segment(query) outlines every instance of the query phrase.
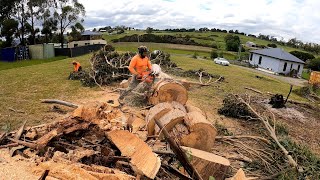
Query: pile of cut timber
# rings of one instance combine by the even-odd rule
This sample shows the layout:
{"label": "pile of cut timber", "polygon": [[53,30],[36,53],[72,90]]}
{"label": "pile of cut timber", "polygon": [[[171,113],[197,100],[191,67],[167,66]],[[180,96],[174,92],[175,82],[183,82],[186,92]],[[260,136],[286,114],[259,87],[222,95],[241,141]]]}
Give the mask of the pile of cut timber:
{"label": "pile of cut timber", "polygon": [[204,180],[214,175],[215,179],[223,179],[231,163],[226,159],[204,151],[210,151],[213,145],[216,132],[215,128],[207,121],[205,114],[195,107],[174,102],[160,103],[150,109],[145,121],[144,114],[130,113],[112,104],[97,102],[88,103],[84,105],[80,105],[69,115],[57,121],[47,124],[31,127],[25,127],[25,123],[18,131],[2,134],[0,132],[0,148],[10,148],[12,156],[19,154],[26,158],[35,159],[34,172],[38,176],[45,175],[60,179],[72,179],[76,178],[85,179],[132,179],[145,177],[152,179],[202,179],[194,177],[194,174],[186,173],[183,169],[179,168],[178,155],[167,148],[166,143],[155,137],[148,138],[147,134],[162,134],[160,129],[155,125],[155,121],[163,123],[172,136],[179,139],[180,144],[188,147],[180,147],[194,157],[191,163]]}

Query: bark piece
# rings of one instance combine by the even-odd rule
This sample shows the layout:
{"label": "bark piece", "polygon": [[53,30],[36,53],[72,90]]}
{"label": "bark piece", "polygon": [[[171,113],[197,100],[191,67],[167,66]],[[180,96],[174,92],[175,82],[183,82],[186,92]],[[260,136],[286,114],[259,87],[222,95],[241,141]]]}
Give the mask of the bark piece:
{"label": "bark piece", "polygon": [[215,138],[217,134],[217,130],[215,128],[201,113],[197,111],[193,111],[193,112],[186,113],[188,114],[184,117],[184,122],[187,126],[190,132],[190,134],[186,136],[184,136],[181,140],[181,144],[185,146],[191,147],[202,150],[210,152],[213,145],[215,141]]}
{"label": "bark piece", "polygon": [[203,179],[209,179],[210,176],[214,177],[217,180],[224,180],[230,166],[230,161],[227,159],[217,155],[200,150],[188,147],[181,146],[182,149],[191,156],[191,163],[197,170]]}
{"label": "bark piece", "polygon": [[188,98],[188,93],[186,88],[180,83],[176,81],[172,80],[164,79],[165,80],[161,80],[155,84],[152,88],[154,90],[152,95],[149,99],[149,103],[155,105],[164,102],[169,102],[176,101],[184,105],[187,102]]}
{"label": "bark piece", "polygon": [[131,161],[130,162],[132,165],[132,169],[138,174],[143,174],[148,177],[152,179],[154,179],[156,175],[160,168],[161,162],[160,163],[160,158],[154,153],[153,153],[151,148],[144,142],[136,136],[128,131],[120,130],[116,130],[108,133],[107,134],[108,139],[112,141],[121,152],[123,156],[131,157]]}

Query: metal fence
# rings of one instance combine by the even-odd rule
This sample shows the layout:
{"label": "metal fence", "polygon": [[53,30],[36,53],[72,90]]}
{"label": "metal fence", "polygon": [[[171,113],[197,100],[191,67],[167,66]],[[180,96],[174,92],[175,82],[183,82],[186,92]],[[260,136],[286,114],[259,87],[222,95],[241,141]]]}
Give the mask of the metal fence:
{"label": "metal fence", "polygon": [[106,45],[103,44],[96,44],[94,45],[82,46],[71,48],[55,48],[55,55],[58,56],[62,56],[75,57],[83,55],[96,51],[100,50],[100,49]]}

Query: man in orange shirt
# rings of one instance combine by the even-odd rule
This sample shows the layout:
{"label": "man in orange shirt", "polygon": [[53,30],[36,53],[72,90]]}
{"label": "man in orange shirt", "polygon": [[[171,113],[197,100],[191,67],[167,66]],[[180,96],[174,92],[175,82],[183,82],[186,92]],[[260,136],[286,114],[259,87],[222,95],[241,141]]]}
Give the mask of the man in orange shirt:
{"label": "man in orange shirt", "polygon": [[149,51],[148,51],[147,47],[143,46],[140,46],[138,49],[138,54],[133,57],[130,62],[128,70],[133,74],[133,76],[128,88],[123,92],[119,98],[121,100],[132,90],[137,87],[140,82],[146,80],[151,72],[152,68],[150,60],[147,55]]}
{"label": "man in orange shirt", "polygon": [[74,72],[82,71],[82,68],[79,62],[73,61],[72,63],[74,66]]}

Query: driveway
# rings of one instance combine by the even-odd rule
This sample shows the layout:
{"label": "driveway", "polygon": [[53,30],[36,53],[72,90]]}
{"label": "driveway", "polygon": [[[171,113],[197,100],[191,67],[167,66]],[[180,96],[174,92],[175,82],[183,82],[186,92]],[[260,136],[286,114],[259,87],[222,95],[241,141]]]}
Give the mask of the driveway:
{"label": "driveway", "polygon": [[306,86],[308,83],[308,81],[304,79],[294,78],[290,77],[286,77],[277,75],[271,74],[254,69],[241,66],[237,66],[243,68],[256,73],[259,74],[260,74],[274,78],[286,83],[301,87]]}

